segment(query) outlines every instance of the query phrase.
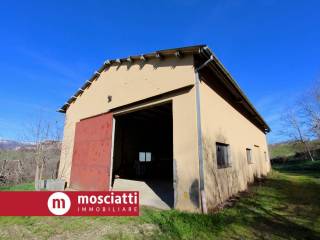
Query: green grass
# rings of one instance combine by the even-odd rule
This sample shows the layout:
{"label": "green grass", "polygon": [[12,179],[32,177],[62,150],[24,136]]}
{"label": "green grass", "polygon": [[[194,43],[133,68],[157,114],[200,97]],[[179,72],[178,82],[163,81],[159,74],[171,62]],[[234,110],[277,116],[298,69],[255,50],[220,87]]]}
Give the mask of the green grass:
{"label": "green grass", "polygon": [[0,186],[0,191],[33,191],[34,189],[34,183],[25,183],[21,184],[12,186]]}
{"label": "green grass", "polygon": [[304,160],[300,161],[296,161],[288,162],[285,164],[275,164],[274,163],[273,168],[279,171],[286,172],[295,172],[297,171],[301,173],[306,172],[306,173],[311,172],[309,173],[316,172],[314,173],[320,172],[320,160],[312,161],[307,161]]}
{"label": "green grass", "polygon": [[[225,209],[215,215],[205,215],[186,213],[173,210],[169,211],[161,211],[150,208],[142,208],[140,217],[0,217],[0,239],[47,239],[55,237],[55,239],[184,239],[320,239],[320,171],[311,169],[300,171],[299,167],[291,165],[286,168],[282,165],[282,168],[277,167],[263,183],[251,187],[249,193],[243,195],[234,207]],[[304,162],[304,166],[318,166],[317,163]]]}

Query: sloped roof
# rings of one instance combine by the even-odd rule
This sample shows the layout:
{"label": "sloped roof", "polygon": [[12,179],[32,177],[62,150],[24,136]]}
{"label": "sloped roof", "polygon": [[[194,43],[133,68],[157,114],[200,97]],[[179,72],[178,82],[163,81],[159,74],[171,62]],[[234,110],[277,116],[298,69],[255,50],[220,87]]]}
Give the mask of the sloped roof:
{"label": "sloped roof", "polygon": [[208,65],[212,70],[216,71],[217,69],[223,74],[225,79],[225,83],[231,87],[235,94],[237,94],[239,98],[239,102],[243,102],[244,107],[246,107],[250,113],[251,112],[255,119],[259,122],[266,132],[270,132],[270,128],[252,104],[236,82],[225,68],[218,59],[208,47],[207,45],[197,45],[193,46],[161,50],[153,52],[144,54],[130,56],[123,58],[108,60],[106,60],[100,68],[92,75],[90,79],[86,81],[82,87],[70,98],[68,100],[58,111],[64,113],[65,113],[72,102],[76,101],[77,97],[89,87],[95,79],[97,79],[105,68],[111,65],[118,65],[125,62],[128,63],[133,63],[137,61],[146,61],[153,58],[164,59],[168,56],[184,57],[182,56],[187,55],[198,55],[208,61]]}

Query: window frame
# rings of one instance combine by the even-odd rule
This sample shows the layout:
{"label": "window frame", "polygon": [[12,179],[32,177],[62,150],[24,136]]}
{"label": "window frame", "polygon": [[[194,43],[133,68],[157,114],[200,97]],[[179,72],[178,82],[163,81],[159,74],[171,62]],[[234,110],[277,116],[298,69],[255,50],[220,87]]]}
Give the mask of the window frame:
{"label": "window frame", "polygon": [[264,151],[264,155],[266,163],[267,162],[269,162],[267,151]]}
{"label": "window frame", "polygon": [[[232,167],[231,161],[230,150],[230,145],[225,143],[220,142],[216,142],[216,160],[217,168],[220,169],[228,168]],[[221,162],[220,158],[218,154],[218,152],[220,152],[221,151],[217,149],[220,147],[222,147],[224,149],[222,157],[223,158]]]}
{"label": "window frame", "polygon": [[[139,157],[138,160],[140,163],[148,163],[152,162],[152,152],[147,152],[139,151],[138,154]],[[141,161],[141,156],[144,159],[142,160]]]}
{"label": "window frame", "polygon": [[[249,164],[253,164],[254,163],[252,153],[252,149],[250,148],[246,148],[246,153],[247,163]],[[249,159],[248,155],[249,157],[250,155],[250,161]],[[249,152],[249,156],[248,154]]]}

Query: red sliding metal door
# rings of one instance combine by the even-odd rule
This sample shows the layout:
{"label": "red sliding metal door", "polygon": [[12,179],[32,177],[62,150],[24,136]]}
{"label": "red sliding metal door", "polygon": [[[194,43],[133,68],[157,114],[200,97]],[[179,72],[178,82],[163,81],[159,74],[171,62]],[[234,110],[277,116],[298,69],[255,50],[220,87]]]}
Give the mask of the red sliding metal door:
{"label": "red sliding metal door", "polygon": [[110,169],[112,162],[111,155],[112,157],[112,139],[113,117],[112,113],[107,113],[98,116],[82,120],[76,124],[72,164],[71,171],[70,187],[77,190],[100,191],[109,190],[110,173]]}

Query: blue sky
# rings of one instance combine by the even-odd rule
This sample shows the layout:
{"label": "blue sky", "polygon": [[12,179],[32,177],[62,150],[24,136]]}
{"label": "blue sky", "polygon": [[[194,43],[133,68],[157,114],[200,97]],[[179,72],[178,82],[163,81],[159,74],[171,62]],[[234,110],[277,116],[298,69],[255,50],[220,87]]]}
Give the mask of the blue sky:
{"label": "blue sky", "polygon": [[282,140],[278,133],[280,127],[279,119],[283,110],[293,105],[296,98],[309,89],[320,76],[320,20],[319,15],[320,1],[277,1],[273,0],[259,1],[239,0],[209,1],[179,0],[169,1],[31,1],[2,1],[0,9],[0,67],[1,77],[0,100],[1,104],[0,121],[0,138],[9,139],[19,139],[26,125],[40,118],[63,122],[63,115],[56,111],[106,59],[121,57],[162,49],[198,44],[208,44],[242,88],[273,130],[269,135],[270,143]]}

